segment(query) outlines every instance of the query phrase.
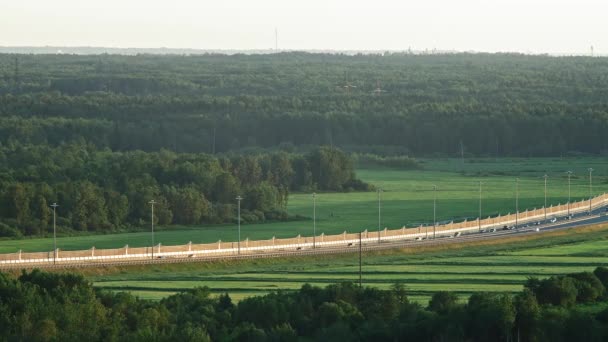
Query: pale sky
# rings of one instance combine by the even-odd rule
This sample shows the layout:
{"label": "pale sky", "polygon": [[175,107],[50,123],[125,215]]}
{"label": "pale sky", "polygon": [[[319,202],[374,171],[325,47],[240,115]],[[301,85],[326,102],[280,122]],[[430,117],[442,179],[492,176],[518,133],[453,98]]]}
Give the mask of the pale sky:
{"label": "pale sky", "polygon": [[608,54],[608,0],[375,0],[362,1],[356,0],[173,0],[169,1],[147,0],[0,0],[0,46],[58,46],[157,47],[211,49],[269,49],[275,46],[275,26],[278,30],[279,49],[385,50],[428,49],[448,50],[505,51],[540,53],[589,53],[593,44],[596,54]]}

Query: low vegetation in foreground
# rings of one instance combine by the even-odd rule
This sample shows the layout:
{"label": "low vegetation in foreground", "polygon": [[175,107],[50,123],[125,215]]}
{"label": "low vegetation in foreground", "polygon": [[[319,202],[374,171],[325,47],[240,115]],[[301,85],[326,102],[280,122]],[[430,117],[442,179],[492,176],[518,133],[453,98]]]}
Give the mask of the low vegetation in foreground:
{"label": "low vegetation in foreground", "polygon": [[[395,282],[406,285],[409,301],[425,304],[436,291],[450,291],[457,294],[464,300],[473,294],[481,292],[514,293],[520,292],[529,277],[543,278],[585,271],[593,271],[596,266],[608,266],[608,225],[598,225],[545,233],[498,239],[490,241],[463,242],[446,245],[367,253],[363,254],[362,280],[364,285],[384,290],[389,289]],[[178,292],[206,285],[216,296],[228,292],[234,301],[269,293],[278,289],[285,291],[295,291],[306,283],[321,287],[340,282],[359,281],[358,253],[344,255],[212,262],[146,266],[91,268],[79,270],[99,288],[116,291],[128,291],[142,298],[160,300]]]}
{"label": "low vegetation in foreground", "polygon": [[16,279],[0,273],[0,324],[3,328],[0,333],[5,340],[60,341],[124,340],[135,341],[337,341],[392,341],[396,340],[459,341],[602,341],[608,339],[608,268],[600,267],[593,272],[581,272],[543,279],[529,278],[523,291],[514,294],[482,292],[474,294],[464,303],[459,302],[458,294],[442,291],[434,294],[427,305],[409,302],[406,288],[398,282],[386,290],[358,286],[352,283],[333,284],[322,288],[306,284],[296,291],[288,292],[278,291],[262,296],[251,297],[234,304],[229,295],[213,296],[207,287],[197,288],[173,295],[158,302],[139,299],[127,293],[96,290],[84,277],[73,274],[52,274],[35,270],[30,273],[24,272]]}

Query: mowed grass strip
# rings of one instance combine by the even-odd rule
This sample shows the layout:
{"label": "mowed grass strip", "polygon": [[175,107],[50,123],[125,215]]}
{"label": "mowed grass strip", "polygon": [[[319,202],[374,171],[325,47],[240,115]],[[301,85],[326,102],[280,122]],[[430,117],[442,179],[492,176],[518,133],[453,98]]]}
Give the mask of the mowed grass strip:
{"label": "mowed grass strip", "polygon": [[[472,293],[483,291],[495,291],[518,292],[529,276],[546,277],[553,275],[593,270],[597,266],[608,264],[608,258],[577,255],[588,247],[596,250],[608,236],[608,224],[553,232],[541,235],[520,236],[506,243],[470,242],[464,243],[457,248],[453,247],[437,246],[415,253],[410,249],[365,253],[363,259],[363,285],[386,289],[395,283],[404,284],[409,294],[417,300],[426,301],[435,291],[453,291],[465,299]],[[89,269],[83,270],[94,282],[95,286],[114,291],[127,291],[140,294],[150,292],[152,297],[200,286],[207,286],[216,294],[225,292],[242,299],[245,295],[260,294],[278,290],[291,291],[307,283],[320,286],[346,281],[358,282],[358,256],[354,254],[326,257],[304,257],[175,265],[166,265],[104,268],[99,270]],[[549,255],[536,255],[545,248],[553,251]]]}
{"label": "mowed grass strip", "polygon": [[583,245],[579,244],[565,245],[551,247],[530,249],[504,253],[509,255],[524,256],[557,256],[561,255],[582,256],[592,256],[601,257],[603,256],[608,257],[608,240],[602,240],[598,241],[591,241]]}
{"label": "mowed grass strip", "polygon": [[[433,185],[437,185],[437,220],[441,221],[478,217],[478,182],[483,181],[483,205],[482,216],[505,214],[515,211],[515,176],[520,178],[519,208],[540,208],[544,202],[544,182],[541,177],[545,172],[549,173],[548,204],[566,203],[568,196],[567,180],[564,170],[572,170],[576,173],[572,179],[571,196],[573,201],[589,197],[587,169],[591,165],[594,169],[594,195],[608,191],[608,160],[604,158],[566,158],[562,159],[540,158],[525,159],[511,158],[507,159],[474,159],[462,164],[460,160],[448,159],[423,160],[424,170],[401,170],[382,168],[361,169],[356,172],[361,179],[383,189],[382,202],[382,227],[395,228],[415,226],[424,223],[429,224],[433,219]],[[317,233],[338,234],[344,231],[354,232],[378,229],[376,192],[353,192],[349,193],[320,193],[317,197]],[[309,193],[294,193],[289,196],[287,211],[308,218],[300,221],[251,224],[243,224],[241,234],[243,239],[289,238],[299,235],[312,236],[312,200]],[[237,225],[202,225],[197,227],[156,227],[155,241],[164,245],[177,245],[189,243],[209,243],[219,241],[235,241],[237,237]],[[57,247],[63,250],[85,250],[91,248],[120,248],[126,245],[133,247],[149,246],[151,242],[150,232],[144,232],[63,237],[57,238]],[[0,253],[47,251],[53,250],[53,238],[43,238],[0,241]]]}

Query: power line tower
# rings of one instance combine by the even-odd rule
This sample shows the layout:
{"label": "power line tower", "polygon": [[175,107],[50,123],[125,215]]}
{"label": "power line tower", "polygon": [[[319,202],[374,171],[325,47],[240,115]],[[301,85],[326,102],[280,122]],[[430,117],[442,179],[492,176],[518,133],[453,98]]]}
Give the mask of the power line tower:
{"label": "power line tower", "polygon": [[14,86],[15,90],[19,90],[20,88],[20,80],[19,65],[19,61],[18,57],[15,57],[14,70]]}
{"label": "power line tower", "polygon": [[375,89],[371,92],[372,94],[378,96],[382,94],[382,93],[386,93],[387,91],[382,89],[379,80],[377,80],[377,84]]}
{"label": "power line tower", "polygon": [[350,94],[351,89],[357,88],[358,87],[349,82],[348,77],[348,75],[346,71],[345,73],[345,81],[343,85],[339,86],[341,88],[346,90],[347,94]]}
{"label": "power line tower", "polygon": [[460,149],[461,161],[464,166],[464,147],[463,142],[464,141],[460,140]]}

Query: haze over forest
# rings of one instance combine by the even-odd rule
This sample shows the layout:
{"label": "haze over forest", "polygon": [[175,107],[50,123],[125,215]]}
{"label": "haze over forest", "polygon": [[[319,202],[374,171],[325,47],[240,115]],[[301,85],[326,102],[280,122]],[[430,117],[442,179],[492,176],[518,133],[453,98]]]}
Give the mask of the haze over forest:
{"label": "haze over forest", "polygon": [[457,51],[512,52],[542,54],[589,55],[592,45],[597,56],[608,53],[608,26],[605,21],[608,5],[602,0],[533,0],[488,1],[470,0],[453,1],[443,0],[416,0],[412,1],[380,0],[374,2],[339,0],[312,0],[298,3],[272,0],[197,1],[193,0],[159,1],[132,0],[127,2],[116,0],[98,2],[70,0],[45,1],[24,0],[20,1],[5,1],[0,4],[0,32],[7,33],[0,36],[0,46],[98,46],[128,48],[190,48],[206,50],[249,50],[264,51],[277,47],[281,50],[396,51]]}

